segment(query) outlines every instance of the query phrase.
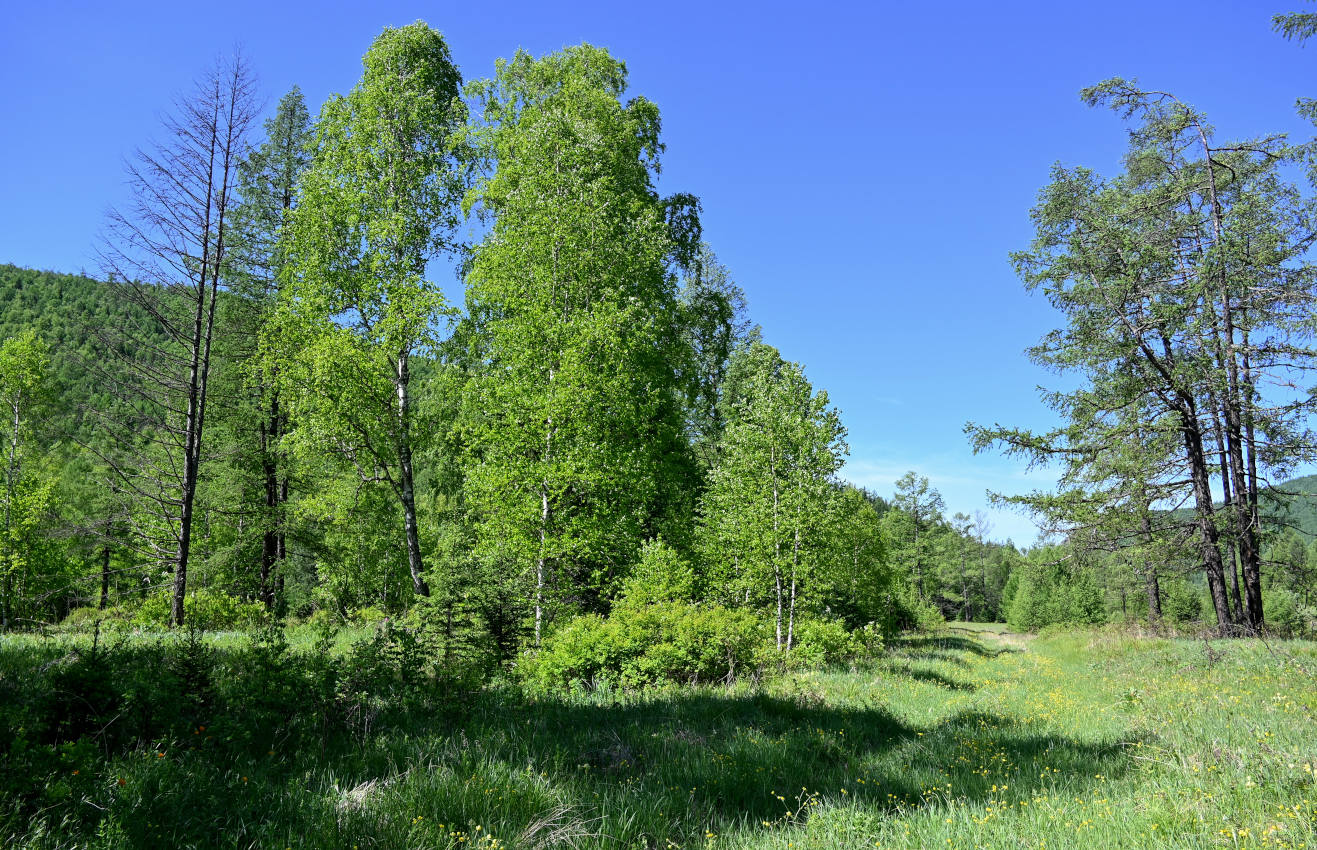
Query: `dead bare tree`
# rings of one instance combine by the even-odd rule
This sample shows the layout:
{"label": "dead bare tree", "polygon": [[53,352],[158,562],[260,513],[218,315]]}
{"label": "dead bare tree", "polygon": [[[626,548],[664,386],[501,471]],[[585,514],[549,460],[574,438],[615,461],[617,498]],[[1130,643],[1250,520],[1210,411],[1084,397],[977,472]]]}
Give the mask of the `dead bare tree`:
{"label": "dead bare tree", "polygon": [[216,306],[225,282],[237,174],[257,112],[252,75],[240,57],[217,62],[164,119],[165,140],[137,152],[127,165],[131,199],[125,207],[111,211],[101,254],[103,269],[118,292],[147,318],[146,327],[109,329],[103,339],[108,357],[99,370],[121,403],[113,427],[117,449],[100,453],[132,503],[130,527],[137,551],[172,570],[171,624],[182,625],[209,385],[216,329]]}

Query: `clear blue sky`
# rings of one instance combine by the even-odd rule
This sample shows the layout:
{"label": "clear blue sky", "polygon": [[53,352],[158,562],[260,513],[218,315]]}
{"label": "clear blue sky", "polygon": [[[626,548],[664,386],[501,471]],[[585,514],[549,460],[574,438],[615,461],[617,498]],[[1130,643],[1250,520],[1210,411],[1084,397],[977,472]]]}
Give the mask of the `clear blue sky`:
{"label": "clear blue sky", "polygon": [[[607,47],[629,65],[633,89],[660,105],[666,144],[662,190],[695,192],[703,199],[706,237],[749,295],[752,315],[787,358],[800,362],[843,412],[853,450],[846,476],[887,496],[907,468],[929,476],[953,512],[983,508],[985,488],[1016,491],[1031,485],[1014,462],[971,454],[960,429],[967,420],[1045,427],[1052,420],[1037,398],[1036,385],[1057,383],[1021,355],[1055,320],[1047,304],[1024,294],[1006,259],[1032,236],[1027,212],[1054,161],[1114,172],[1125,139],[1116,117],[1081,105],[1078,89],[1117,74],[1169,91],[1204,110],[1225,137],[1277,131],[1311,136],[1292,110],[1296,96],[1317,96],[1317,56],[1270,32],[1270,15],[1303,7],[1299,0],[1063,3],[717,3],[504,3],[60,2],[10,4],[0,36],[0,261],[63,271],[95,270],[93,247],[107,207],[123,200],[123,158],[154,135],[171,98],[218,55],[240,44],[259,75],[270,106],[294,83],[302,87],[314,112],[329,93],[348,91],[360,74],[360,57],[381,29],[423,19],[444,33],[466,78],[482,77],[519,46],[537,54],[584,41]],[[1033,541],[1033,525],[1024,517],[996,513],[993,538]]]}

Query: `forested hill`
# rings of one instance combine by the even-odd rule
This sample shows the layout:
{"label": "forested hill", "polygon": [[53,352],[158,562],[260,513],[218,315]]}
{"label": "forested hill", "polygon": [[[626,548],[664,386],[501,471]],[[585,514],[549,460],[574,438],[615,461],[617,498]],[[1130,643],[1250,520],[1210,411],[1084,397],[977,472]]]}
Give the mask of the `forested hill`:
{"label": "forested hill", "polygon": [[[1267,531],[1284,533],[1289,528],[1308,538],[1317,537],[1317,475],[1310,475],[1276,483],[1271,491],[1263,491],[1261,495],[1262,511]],[[1182,507],[1175,510],[1173,514],[1178,520],[1191,521],[1194,515],[1192,508]],[[1218,499],[1215,503],[1218,510],[1224,506]]]}
{"label": "forested hill", "polygon": [[1283,512],[1277,512],[1278,520],[1310,537],[1317,536],[1317,475],[1310,475],[1293,479],[1276,486],[1276,494],[1271,497],[1276,503],[1284,508]]}
{"label": "forested hill", "polygon": [[95,361],[96,334],[103,329],[128,327],[147,333],[149,326],[140,311],[103,282],[81,275],[34,270],[0,263],[0,341],[30,330],[48,346],[54,381],[48,413],[54,433],[65,434],[81,430],[87,409],[105,409],[114,403],[103,381],[97,381],[88,366]]}
{"label": "forested hill", "polygon": [[30,269],[8,264],[0,264],[0,336],[8,337],[31,328],[55,350],[90,353],[90,344],[86,332],[88,328],[128,319],[131,312],[123,300],[115,298],[113,293],[104,283],[85,276]]}

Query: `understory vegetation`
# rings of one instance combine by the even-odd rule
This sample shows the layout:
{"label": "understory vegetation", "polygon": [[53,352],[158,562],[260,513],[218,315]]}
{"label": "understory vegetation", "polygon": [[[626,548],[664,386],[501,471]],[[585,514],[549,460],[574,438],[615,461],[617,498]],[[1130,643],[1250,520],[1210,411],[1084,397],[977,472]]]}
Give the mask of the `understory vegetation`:
{"label": "understory vegetation", "polygon": [[418,663],[415,639],[388,627],[336,636],[305,629],[244,636],[174,635],[95,642],[86,637],[0,639],[0,739],[12,742],[0,763],[0,838],[7,847],[550,847],[608,848],[697,847],[1303,847],[1317,841],[1317,754],[1311,734],[1317,691],[1317,645],[1301,642],[1171,640],[1112,631],[1055,632],[1032,640],[977,626],[894,639],[882,657],[724,684],[673,684],[636,690],[599,682],[546,691],[508,676],[487,684]]}

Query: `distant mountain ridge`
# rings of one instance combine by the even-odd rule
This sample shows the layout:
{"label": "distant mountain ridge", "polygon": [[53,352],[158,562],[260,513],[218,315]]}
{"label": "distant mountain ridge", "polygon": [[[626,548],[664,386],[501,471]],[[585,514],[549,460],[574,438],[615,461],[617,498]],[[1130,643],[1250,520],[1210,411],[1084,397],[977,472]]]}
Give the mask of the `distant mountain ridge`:
{"label": "distant mountain ridge", "polygon": [[1274,516],[1275,520],[1296,529],[1306,536],[1317,537],[1317,474],[1292,479],[1276,485],[1272,494],[1264,494],[1263,499],[1275,507],[1265,512]]}

